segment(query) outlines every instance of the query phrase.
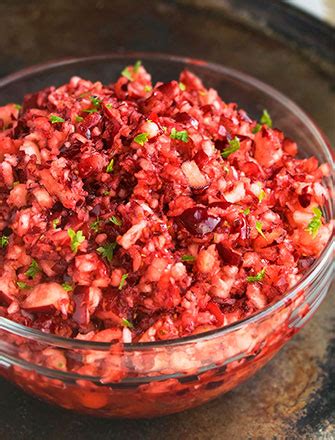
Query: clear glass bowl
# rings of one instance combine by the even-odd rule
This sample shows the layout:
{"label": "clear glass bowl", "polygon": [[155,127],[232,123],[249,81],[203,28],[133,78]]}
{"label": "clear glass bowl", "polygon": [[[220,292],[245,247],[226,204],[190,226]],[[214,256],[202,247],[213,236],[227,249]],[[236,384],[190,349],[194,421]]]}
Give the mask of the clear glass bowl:
{"label": "clear glass bowl", "polygon": [[[0,317],[0,374],[32,394],[62,407],[98,416],[136,418],[158,416],[181,411],[203,403],[233,388],[252,375],[272,358],[279,349],[304,325],[317,309],[327,293],[332,278],[333,244],[331,239],[320,257],[308,271],[300,282],[279,301],[251,317],[220,329],[175,340],[160,342],[122,345],[74,340],[58,337],[25,327]],[[201,77],[206,85],[217,89],[224,100],[236,102],[257,119],[264,108],[268,109],[277,127],[299,143],[301,156],[315,155],[321,162],[327,162],[333,166],[331,152],[323,135],[308,116],[290,100],[264,83],[231,69],[197,60],[152,54],[105,55],[88,58],[63,60],[27,69],[0,80],[0,103],[21,102],[24,94],[52,85],[59,85],[75,75],[108,83],[115,80],[122,68],[140,58],[155,80],[166,81],[177,78],[180,71],[186,67]],[[333,217],[333,206],[330,200],[325,209],[325,215],[328,220]],[[325,182],[333,195],[332,178]]]}

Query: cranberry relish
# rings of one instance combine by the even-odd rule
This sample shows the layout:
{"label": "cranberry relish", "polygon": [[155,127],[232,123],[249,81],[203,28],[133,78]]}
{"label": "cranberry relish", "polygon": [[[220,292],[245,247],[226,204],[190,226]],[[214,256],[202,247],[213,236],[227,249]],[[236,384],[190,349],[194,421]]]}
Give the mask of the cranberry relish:
{"label": "cranberry relish", "polygon": [[152,85],[150,76],[138,62],[125,69],[116,83],[109,86],[75,77],[59,88],[52,87],[25,97],[23,106],[9,104],[0,108],[0,195],[1,199],[0,222],[1,238],[0,315],[28,326],[67,337],[94,340],[150,341],[175,338],[216,328],[246,317],[278,299],[297,282],[325,247],[333,228],[322,217],[322,207],[329,196],[321,180],[330,172],[328,164],[318,165],[316,158],[296,159],[297,144],[272,127],[271,116],[265,110],[259,122],[253,120],[234,103],[224,103],[215,90],[205,88],[200,79],[188,71],[182,71],[179,80]]}

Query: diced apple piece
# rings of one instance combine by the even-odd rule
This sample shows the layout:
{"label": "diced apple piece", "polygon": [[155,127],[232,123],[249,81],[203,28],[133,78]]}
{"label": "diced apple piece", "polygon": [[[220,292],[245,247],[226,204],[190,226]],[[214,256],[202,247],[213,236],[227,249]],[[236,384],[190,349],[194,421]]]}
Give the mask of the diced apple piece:
{"label": "diced apple piece", "polygon": [[68,292],[66,292],[60,284],[53,282],[49,283],[43,283],[38,285],[32,289],[22,304],[22,308],[23,308],[30,312],[49,312],[53,310],[59,311],[64,315],[68,314],[69,306],[70,302]]}

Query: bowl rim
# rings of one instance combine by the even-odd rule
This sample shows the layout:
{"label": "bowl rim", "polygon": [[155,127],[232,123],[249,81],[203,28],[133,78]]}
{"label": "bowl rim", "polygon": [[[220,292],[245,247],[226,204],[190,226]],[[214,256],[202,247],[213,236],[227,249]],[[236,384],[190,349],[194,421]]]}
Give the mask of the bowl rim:
{"label": "bowl rim", "polygon": [[[265,93],[293,112],[308,129],[318,142],[326,156],[334,177],[334,167],[333,152],[329,141],[322,131],[309,116],[292,100],[268,84],[248,74],[220,64],[199,59],[154,52],[139,52],[119,52],[79,57],[68,57],[37,64],[19,70],[0,79],[0,93],[2,87],[22,78],[32,76],[40,72],[66,65],[85,63],[85,62],[122,60],[126,62],[139,59],[143,60],[171,62],[183,64],[185,67],[198,66],[221,73],[226,76],[236,79]],[[308,286],[315,277],[323,270],[332,254],[334,241],[332,233],[327,244],[320,255],[305,273],[298,283],[291,288],[276,302],[245,318],[214,330],[168,340],[123,344],[125,351],[145,350],[153,348],[160,348],[178,346],[210,340],[238,330],[247,325],[262,320],[286,304],[291,302],[296,295]],[[0,329],[10,332],[16,335],[45,342],[57,347],[108,350],[115,343],[79,340],[46,333],[17,323],[7,318],[0,317]],[[334,201],[330,205],[330,219],[334,218]],[[331,182],[335,179],[331,178]]]}

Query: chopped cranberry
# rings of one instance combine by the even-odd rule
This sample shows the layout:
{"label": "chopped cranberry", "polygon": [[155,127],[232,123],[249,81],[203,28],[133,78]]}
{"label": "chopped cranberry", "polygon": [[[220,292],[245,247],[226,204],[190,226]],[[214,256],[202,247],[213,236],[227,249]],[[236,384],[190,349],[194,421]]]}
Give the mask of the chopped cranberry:
{"label": "chopped cranberry", "polygon": [[220,256],[224,264],[231,265],[239,266],[241,264],[242,260],[241,254],[232,250],[232,249],[226,246],[219,242],[216,246]]}
{"label": "chopped cranberry", "polygon": [[310,204],[312,199],[312,195],[308,193],[304,192],[298,196],[298,199],[300,204],[303,208],[307,208]]}
{"label": "chopped cranberry", "polygon": [[247,219],[245,215],[242,215],[236,219],[235,220],[231,228],[233,233],[234,232],[239,232],[241,240],[245,240],[250,238],[250,227],[249,227]]}
{"label": "chopped cranberry", "polygon": [[221,221],[220,217],[215,217],[208,214],[208,209],[203,207],[196,207],[185,210],[179,217],[179,219],[182,224],[190,233],[194,235],[201,236],[208,234],[214,231],[220,223]]}

